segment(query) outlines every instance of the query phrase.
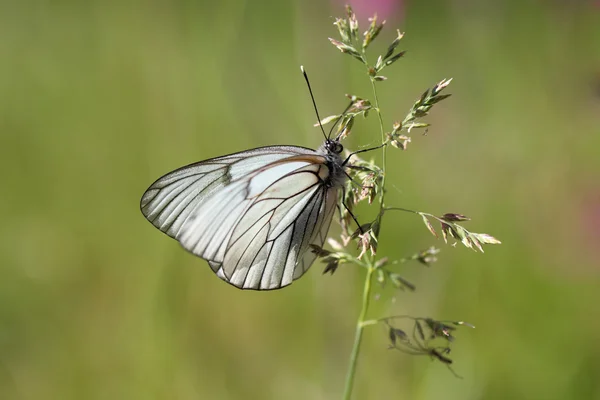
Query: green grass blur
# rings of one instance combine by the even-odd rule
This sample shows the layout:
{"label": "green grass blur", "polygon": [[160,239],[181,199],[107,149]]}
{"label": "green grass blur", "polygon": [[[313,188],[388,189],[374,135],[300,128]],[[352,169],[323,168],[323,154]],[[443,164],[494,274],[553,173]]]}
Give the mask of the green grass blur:
{"label": "green grass blur", "polygon": [[[340,112],[347,105],[343,93],[372,96],[360,64],[336,50],[326,38],[336,35],[331,15],[343,15],[343,2],[159,1],[1,1],[0,6],[0,164],[2,175],[0,242],[0,399],[340,399],[360,301],[363,271],[341,267],[333,277],[321,275],[322,265],[316,264],[308,275],[283,291],[264,293],[238,291],[214,277],[205,262],[190,255],[144,220],[138,208],[141,193],[160,175],[193,161],[267,144],[293,144],[316,147],[321,141],[299,64],[308,70],[322,116]],[[408,55],[384,73],[390,79],[379,86],[386,125],[402,117],[421,92],[443,78],[454,77],[450,99],[433,108],[429,136],[416,136],[408,152],[389,151],[389,204],[438,213],[459,212],[472,217],[466,228],[489,233],[504,241],[501,246],[487,247],[484,255],[436,241],[413,215],[390,214],[383,226],[380,254],[396,259],[434,244],[442,248],[441,260],[430,268],[411,265],[400,270],[419,287],[416,293],[383,291],[371,310],[372,317],[404,313],[473,322],[478,329],[460,331],[452,354],[459,381],[442,364],[386,350],[386,333],[378,327],[367,330],[358,368],[355,398],[444,399],[600,399],[600,318],[600,119],[600,7],[595,1],[473,2],[456,1],[398,2],[373,50],[384,51],[397,26],[408,33],[401,45]],[[375,121],[358,122],[346,145],[351,148],[378,142]]]}

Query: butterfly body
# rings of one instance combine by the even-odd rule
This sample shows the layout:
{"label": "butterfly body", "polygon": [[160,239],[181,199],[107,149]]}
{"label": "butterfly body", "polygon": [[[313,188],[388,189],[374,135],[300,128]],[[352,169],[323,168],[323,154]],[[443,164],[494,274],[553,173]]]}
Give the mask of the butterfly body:
{"label": "butterfly body", "polygon": [[148,188],[142,197],[140,206],[143,214],[154,226],[180,242],[185,249],[206,260],[218,277],[239,288],[261,290],[277,289],[288,285],[303,275],[314,261],[315,256],[310,250],[310,244],[323,246],[337,203],[338,190],[347,179],[340,153],[344,150],[337,140],[327,139],[318,150],[295,146],[275,146],[263,147],[203,161],[180,168],[160,178]]}

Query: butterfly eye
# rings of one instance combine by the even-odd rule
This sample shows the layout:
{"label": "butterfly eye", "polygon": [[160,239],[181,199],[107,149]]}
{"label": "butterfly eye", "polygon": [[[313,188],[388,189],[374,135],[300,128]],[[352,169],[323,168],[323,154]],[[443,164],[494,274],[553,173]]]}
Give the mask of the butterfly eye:
{"label": "butterfly eye", "polygon": [[340,143],[336,142],[334,142],[332,146],[332,151],[337,154],[339,154],[343,151],[343,147]]}

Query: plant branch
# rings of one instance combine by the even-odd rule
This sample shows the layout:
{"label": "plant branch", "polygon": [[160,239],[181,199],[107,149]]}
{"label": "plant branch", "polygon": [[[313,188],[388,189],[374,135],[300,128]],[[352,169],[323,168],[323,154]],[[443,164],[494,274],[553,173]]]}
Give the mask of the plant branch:
{"label": "plant branch", "polygon": [[[354,343],[350,358],[350,363],[347,374],[344,395],[344,400],[350,400],[352,392],[358,357],[360,350],[365,323],[371,296],[371,290],[373,274],[376,269],[372,257],[367,257],[367,261],[368,265],[364,285],[361,308],[357,322]],[[385,210],[384,199],[385,199],[386,155],[387,149],[383,121],[379,106],[379,102],[374,77],[370,77],[374,98],[376,112],[379,120],[382,146],[382,173],[380,203],[380,211],[377,218],[380,220]],[[380,225],[379,221],[375,235],[378,239]]]}

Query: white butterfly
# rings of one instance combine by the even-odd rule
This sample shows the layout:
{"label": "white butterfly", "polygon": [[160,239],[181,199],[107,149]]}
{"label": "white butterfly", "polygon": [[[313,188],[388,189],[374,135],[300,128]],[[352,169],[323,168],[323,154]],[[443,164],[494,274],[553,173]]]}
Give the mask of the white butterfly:
{"label": "white butterfly", "polygon": [[339,156],[343,149],[338,140],[327,139],[318,150],[294,146],[272,146],[258,148],[203,161],[180,168],[160,178],[149,187],[141,199],[141,211],[154,226],[179,241],[185,249],[206,260],[218,277],[239,288],[261,290],[277,289],[288,285],[305,273],[316,258],[310,248],[311,243],[322,248],[338,201],[338,189],[343,186],[347,177],[344,171],[344,160]]}
{"label": "white butterfly", "polygon": [[[180,168],[160,178],[147,189],[141,200],[141,211],[154,226],[178,241],[185,249],[206,260],[218,277],[239,288],[261,290],[279,289],[290,284],[304,274],[317,257],[311,250],[310,245],[323,246],[338,201],[338,190],[343,187],[348,176],[343,169],[352,155],[381,147],[360,150],[350,154],[344,161],[341,157],[343,147],[339,142],[340,136],[330,140],[319,121],[326,142],[316,150],[295,146],[267,146],[203,161]],[[319,122],[318,112],[306,73],[301,66]],[[337,120],[338,123],[353,104],[351,103]]]}

